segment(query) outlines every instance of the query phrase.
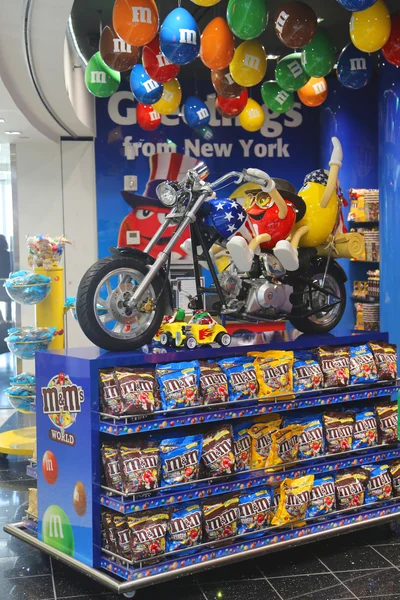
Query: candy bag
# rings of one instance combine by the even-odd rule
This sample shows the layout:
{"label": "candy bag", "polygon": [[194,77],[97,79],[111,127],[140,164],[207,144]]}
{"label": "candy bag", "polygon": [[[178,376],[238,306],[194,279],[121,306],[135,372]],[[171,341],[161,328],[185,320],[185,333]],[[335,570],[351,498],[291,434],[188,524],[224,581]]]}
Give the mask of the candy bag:
{"label": "candy bag", "polygon": [[193,504],[173,510],[169,521],[166,544],[167,552],[171,552],[192,547],[200,543],[202,538],[202,514],[200,504]]}
{"label": "candy bag", "polygon": [[351,451],[354,431],[354,414],[352,413],[331,412],[323,414],[323,420],[325,432],[326,445],[327,453],[336,453]]}
{"label": "candy bag", "polygon": [[102,523],[103,544],[101,545],[107,550],[113,553],[118,554],[118,550],[116,536],[113,519],[113,514],[109,512],[103,512],[101,517]]}
{"label": "candy bag", "polygon": [[271,435],[281,427],[282,419],[278,416],[272,420],[264,423],[258,423],[252,426],[249,431],[251,439],[251,469],[264,468],[271,449]]}
{"label": "candy bag", "polygon": [[228,391],[228,380],[226,375],[222,370],[218,363],[200,363],[200,393],[203,405],[210,405],[228,402],[229,398]]}
{"label": "candy bag", "polygon": [[166,537],[169,520],[169,512],[163,508],[158,511],[141,512],[137,515],[128,516],[128,524],[131,534],[132,560],[135,562],[149,558],[155,557],[165,553],[166,545]]}
{"label": "candy bag", "polygon": [[392,482],[389,470],[389,465],[385,464],[384,465],[370,466],[368,465],[363,468],[369,473],[369,478],[365,495],[365,504],[368,504],[380,501],[384,501],[393,497],[393,491]]}
{"label": "candy bag", "polygon": [[318,358],[324,377],[324,387],[329,388],[345,387],[348,385],[350,376],[350,354],[349,347],[321,347],[316,350]]}
{"label": "candy bag", "polygon": [[144,444],[131,447],[125,446],[120,446],[120,464],[121,472],[123,493],[132,494],[137,492],[148,491],[158,487],[159,473],[159,448],[150,442],[148,444]]}
{"label": "candy bag", "polygon": [[119,393],[123,407],[123,413],[131,415],[142,414],[148,414],[154,412],[155,408],[154,387],[155,378],[153,372],[143,369],[133,369],[120,367],[115,369],[114,376],[117,382]]}
{"label": "candy bag", "polygon": [[246,400],[257,397],[257,378],[254,363],[250,358],[244,357],[240,357],[240,360],[222,360],[218,362],[226,375],[228,380],[229,398],[230,401],[235,401]]}
{"label": "candy bag", "polygon": [[293,392],[293,364],[294,356],[292,351],[268,351],[264,353],[256,352],[249,355],[256,357],[254,363],[259,387],[259,391],[258,395],[260,400],[267,400],[272,396],[280,396],[280,399],[289,398],[293,398],[292,394],[286,397],[285,392]]}
{"label": "candy bag", "polygon": [[325,442],[323,430],[323,426],[321,417],[305,417],[297,421],[304,428],[299,437],[299,445],[298,458],[301,459],[314,458],[325,454]]}
{"label": "candy bag", "polygon": [[320,366],[317,360],[311,352],[296,352],[294,357],[293,372],[293,388],[295,394],[312,391],[319,389],[323,386],[324,380],[323,374]]}
{"label": "candy bag", "polygon": [[119,457],[119,453],[118,449],[109,445],[103,444],[101,451],[103,465],[107,486],[112,489],[119,491],[122,491],[122,478],[121,474]]}
{"label": "candy bag", "polygon": [[389,470],[391,477],[393,488],[393,492],[395,497],[396,497],[400,496],[400,460],[397,460],[390,465]]}
{"label": "candy bag", "polygon": [[360,346],[350,346],[350,384],[372,383],[378,380],[378,375],[376,366],[373,355],[368,344],[358,345]]}
{"label": "candy bag", "polygon": [[238,472],[250,469],[251,453],[251,439],[249,430],[251,426],[251,423],[239,423],[233,425],[233,442],[235,458],[235,463],[236,471]]}
{"label": "candy bag", "polygon": [[303,426],[292,424],[284,428],[276,431],[271,434],[271,448],[266,462],[266,466],[275,466],[296,461],[298,457],[299,445],[299,437],[303,431]]}
{"label": "candy bag", "polygon": [[172,438],[163,440],[159,446],[161,465],[161,487],[190,482],[198,479],[199,473],[199,466],[203,439],[201,435],[189,436],[181,438]]}
{"label": "candy bag", "polygon": [[311,493],[310,503],[307,512],[307,518],[311,518],[330,513],[335,510],[335,489],[334,478],[330,476],[319,478],[314,478],[314,484]]}
{"label": "candy bag", "polygon": [[385,404],[377,404],[375,407],[381,444],[389,444],[397,441],[398,429],[398,409],[397,404],[389,402]]}
{"label": "candy bag", "polygon": [[187,362],[173,363],[157,367],[157,378],[161,401],[161,406],[163,410],[168,410],[185,407],[196,406],[200,405],[200,397],[198,388],[199,380],[199,363],[195,361]]}
{"label": "candy bag", "polygon": [[231,426],[225,426],[217,430],[210,433],[205,436],[203,442],[203,450],[201,459],[206,471],[207,475],[212,477],[231,474],[235,472],[235,457],[233,447],[233,438]]}
{"label": "candy bag", "polygon": [[335,486],[337,501],[337,510],[342,510],[363,505],[365,496],[365,490],[368,480],[368,474],[362,469],[353,469],[343,471],[335,476]]}
{"label": "candy bag", "polygon": [[231,497],[229,498],[223,498],[219,500],[215,498],[203,504],[203,518],[205,541],[217,541],[232,537],[237,534],[238,505],[239,501],[239,497]]}
{"label": "candy bag", "polygon": [[271,518],[271,507],[272,495],[269,490],[261,490],[254,492],[239,496],[238,516],[238,535],[263,529],[268,526]]}
{"label": "candy bag", "polygon": [[369,344],[374,356],[375,362],[376,363],[379,380],[384,381],[393,381],[397,379],[397,345],[383,342],[370,342]]}
{"label": "candy bag", "polygon": [[132,554],[131,549],[131,536],[126,517],[125,515],[113,515],[113,521],[116,543],[117,550],[117,554],[131,561]]}
{"label": "candy bag", "polygon": [[114,375],[114,369],[103,369],[99,371],[100,387],[101,409],[103,413],[110,414],[114,416],[120,415],[123,411],[123,405],[121,400],[119,390]]}
{"label": "candy bag", "polygon": [[298,525],[305,518],[307,509],[310,503],[311,493],[314,481],[314,475],[310,475],[295,479],[285,478],[280,487],[280,498],[278,508],[275,516],[272,521],[272,525],[284,525],[290,522],[299,522]]}
{"label": "candy bag", "polygon": [[271,488],[272,499],[271,504],[271,512],[270,521],[272,524],[275,517],[276,517],[279,506],[280,500],[280,486],[276,486],[275,488]]}
{"label": "candy bag", "polygon": [[352,447],[354,449],[366,448],[377,445],[378,441],[377,421],[375,413],[372,409],[361,409],[354,411],[355,418],[353,442]]}

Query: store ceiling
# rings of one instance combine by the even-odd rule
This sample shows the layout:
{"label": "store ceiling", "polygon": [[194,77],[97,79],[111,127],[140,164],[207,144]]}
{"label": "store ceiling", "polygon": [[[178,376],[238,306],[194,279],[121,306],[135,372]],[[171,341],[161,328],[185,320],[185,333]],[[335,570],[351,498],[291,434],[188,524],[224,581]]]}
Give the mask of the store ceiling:
{"label": "store ceiling", "polygon": [[[0,144],[8,144],[27,141],[42,141],[46,139],[44,135],[37,131],[19,109],[12,98],[2,80],[0,78]],[[12,133],[11,135],[4,133],[7,131]],[[12,132],[20,132],[19,134]]]}
{"label": "store ceiling", "polygon": [[[113,0],[75,0],[72,12],[72,23],[78,43],[85,57],[90,58],[98,49],[99,35],[101,24],[105,25],[111,23]],[[351,14],[342,8],[336,0],[305,0],[313,8],[319,18],[323,19],[321,25],[327,29],[333,38],[339,52],[349,41],[349,20]],[[261,39],[268,54],[285,55],[291,51],[277,40],[273,25],[273,17],[277,9],[287,1],[277,0],[266,0],[270,15],[268,26]],[[196,5],[189,0],[182,0],[181,5],[192,13],[199,25],[200,30],[203,30],[207,23],[215,16],[225,16],[228,0],[223,0],[218,4],[209,8],[204,8]],[[170,11],[177,7],[177,0],[157,0],[161,22]],[[181,70],[181,78],[193,78],[193,63]],[[391,12],[395,12],[399,0],[385,0]],[[196,75],[208,72],[202,65],[200,61],[196,61]]]}

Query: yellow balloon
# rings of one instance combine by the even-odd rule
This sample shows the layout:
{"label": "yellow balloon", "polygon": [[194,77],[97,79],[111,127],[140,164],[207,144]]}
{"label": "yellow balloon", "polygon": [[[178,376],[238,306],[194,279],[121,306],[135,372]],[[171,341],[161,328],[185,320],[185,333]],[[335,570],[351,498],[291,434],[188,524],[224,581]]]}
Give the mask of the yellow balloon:
{"label": "yellow balloon", "polygon": [[298,194],[304,201],[307,207],[305,215],[300,221],[296,223],[293,229],[292,234],[303,225],[309,225],[309,232],[300,238],[300,247],[315,247],[324,244],[333,230],[335,226],[340,205],[339,199],[336,192],[333,193],[327,207],[321,209],[320,202],[326,188],[322,184],[309,182],[300,190]]}
{"label": "yellow balloon", "polygon": [[384,0],[378,0],[374,5],[367,9],[362,11],[353,13],[350,22],[350,36],[353,43],[357,48],[363,52],[371,53],[379,50],[385,45],[389,38],[391,30],[391,21],[390,14]]}
{"label": "yellow balloon", "polygon": [[172,79],[172,80],[163,84],[163,92],[162,96],[160,100],[153,104],[153,108],[161,115],[166,115],[171,114],[175,112],[179,106],[182,98],[182,93],[180,84],[177,79]]}
{"label": "yellow balloon", "polygon": [[260,130],[264,123],[265,117],[263,110],[259,103],[251,98],[249,98],[245,107],[243,111],[240,113],[239,118],[240,125],[247,131],[254,132]]}
{"label": "yellow balloon", "polygon": [[267,59],[265,50],[261,43],[256,40],[250,40],[241,43],[236,49],[234,56],[230,64],[230,73],[235,82],[240,85],[246,87],[254,86],[261,82],[265,75],[267,67]]}
{"label": "yellow balloon", "polygon": [[191,0],[194,4],[205,7],[209,7],[215,5],[221,1],[219,0]]}

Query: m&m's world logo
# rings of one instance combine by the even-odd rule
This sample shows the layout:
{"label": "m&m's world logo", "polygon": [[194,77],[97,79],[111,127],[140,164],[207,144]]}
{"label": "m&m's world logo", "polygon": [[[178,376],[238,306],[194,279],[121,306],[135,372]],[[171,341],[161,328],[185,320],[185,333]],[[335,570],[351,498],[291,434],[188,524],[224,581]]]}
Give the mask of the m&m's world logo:
{"label": "m&m's world logo", "polygon": [[49,429],[49,436],[51,440],[70,445],[75,445],[75,436],[65,431],[75,423],[78,414],[84,401],[84,394],[83,389],[79,386],[75,385],[65,373],[61,372],[50,380],[47,386],[41,388],[43,404],[43,413],[48,415],[50,420],[58,429]]}

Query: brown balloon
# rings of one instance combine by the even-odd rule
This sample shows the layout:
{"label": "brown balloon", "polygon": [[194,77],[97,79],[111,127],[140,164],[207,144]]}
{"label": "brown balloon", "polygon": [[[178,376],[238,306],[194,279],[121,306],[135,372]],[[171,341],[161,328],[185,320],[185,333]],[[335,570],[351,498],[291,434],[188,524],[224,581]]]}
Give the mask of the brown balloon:
{"label": "brown balloon", "polygon": [[316,33],[318,28],[317,17],[315,13],[311,7],[304,3],[299,1],[291,1],[279,8],[275,14],[274,21],[275,31],[280,41],[288,47],[294,49],[301,48],[308,44],[312,40]]}
{"label": "brown balloon", "polygon": [[105,26],[101,34],[99,48],[101,57],[106,64],[112,69],[121,72],[129,71],[140,60],[140,48],[132,46],[123,41],[116,33],[114,29],[110,26]]}
{"label": "brown balloon", "polygon": [[214,88],[219,95],[226,98],[233,98],[238,97],[242,93],[244,88],[236,83],[233,79],[230,73],[229,67],[221,70],[211,70],[211,77]]}
{"label": "brown balloon", "polygon": [[78,515],[82,517],[86,514],[87,506],[87,498],[85,488],[82,482],[78,481],[75,486],[73,493],[73,505],[75,510]]}

